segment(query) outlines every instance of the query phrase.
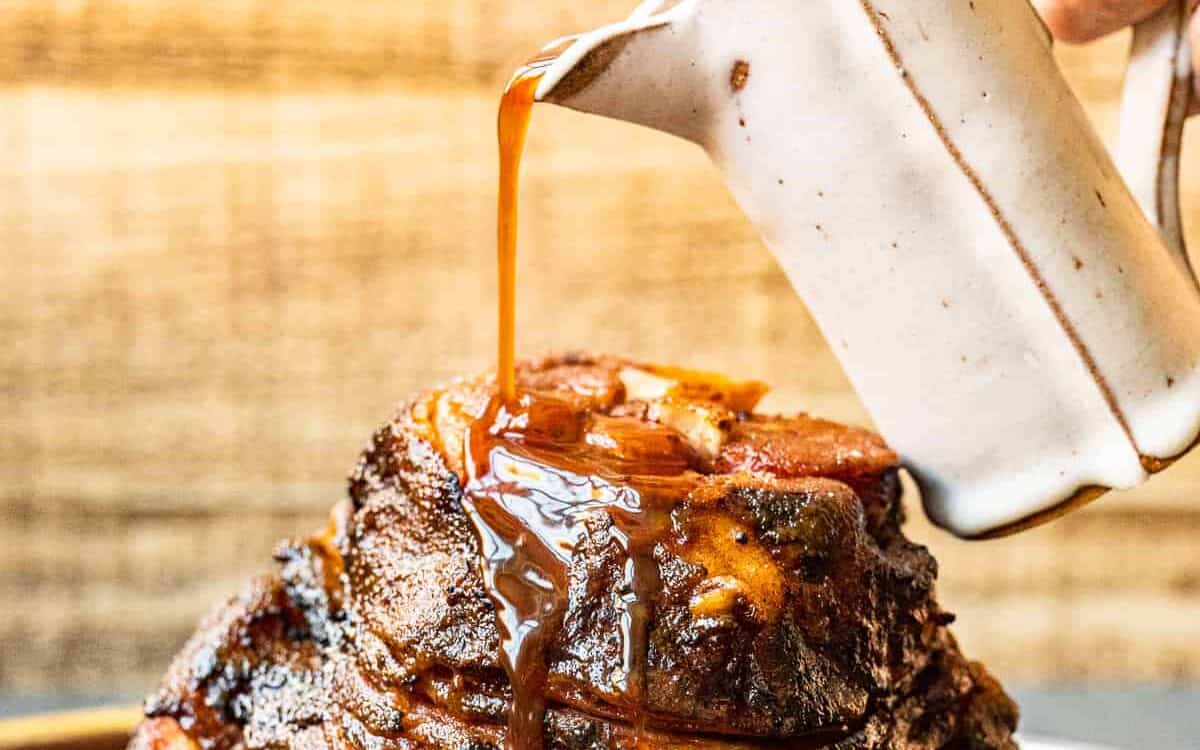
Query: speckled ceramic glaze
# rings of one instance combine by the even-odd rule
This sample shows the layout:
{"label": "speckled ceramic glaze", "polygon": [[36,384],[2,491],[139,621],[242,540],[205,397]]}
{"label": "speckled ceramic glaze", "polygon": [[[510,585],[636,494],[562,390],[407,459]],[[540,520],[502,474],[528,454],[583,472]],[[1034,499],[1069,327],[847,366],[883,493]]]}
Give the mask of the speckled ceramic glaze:
{"label": "speckled ceramic glaze", "polygon": [[[901,452],[921,484],[932,519],[964,537],[1003,532],[1109,489],[1134,486],[1194,444],[1200,424],[1200,297],[1188,273],[1178,231],[1171,159],[1182,119],[1181,10],[1173,7],[1140,32],[1121,153],[1135,190],[1125,183],[1052,59],[1048,34],[1026,0],[684,0],[643,3],[627,21],[577,37],[546,73],[537,98],[667,131],[703,146],[813,313],[886,438]],[[1169,243],[1152,222],[1166,227]]]}

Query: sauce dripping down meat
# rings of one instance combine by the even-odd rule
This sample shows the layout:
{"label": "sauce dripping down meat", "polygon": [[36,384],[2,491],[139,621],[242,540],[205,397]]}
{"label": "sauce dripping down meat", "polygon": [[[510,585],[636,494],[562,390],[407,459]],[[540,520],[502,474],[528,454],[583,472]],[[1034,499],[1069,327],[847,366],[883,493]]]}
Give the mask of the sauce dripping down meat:
{"label": "sauce dripping down meat", "polygon": [[632,418],[592,416],[569,400],[554,395],[522,393],[512,403],[493,398],[484,417],[473,423],[467,443],[465,508],[480,541],[484,581],[496,611],[503,661],[512,686],[508,744],[509,750],[534,750],[542,747],[547,649],[552,646],[566,609],[572,555],[590,523],[605,513],[626,558],[619,593],[621,611],[622,668],[612,679],[608,699],[633,718],[638,735],[642,729],[649,622],[659,584],[654,545],[664,536],[672,507],[694,487],[700,477],[692,468],[698,461],[693,449],[673,430]]}
{"label": "sauce dripping down meat", "polygon": [[648,625],[659,583],[653,548],[663,533],[671,506],[695,484],[695,452],[675,431],[638,420],[596,416],[558,396],[517,392],[515,370],[515,269],[520,165],[537,89],[545,70],[570,39],[527,62],[511,79],[503,94],[498,120],[500,166],[497,231],[499,304],[497,378],[498,394],[469,431],[465,453],[467,474],[465,506],[480,544],[484,582],[495,609],[501,641],[501,658],[512,687],[507,747],[511,750],[539,750],[543,745],[547,651],[552,645],[566,612],[571,558],[591,519],[605,513],[627,558],[620,587],[622,668],[612,679],[610,700],[633,718],[637,737],[642,736]]}

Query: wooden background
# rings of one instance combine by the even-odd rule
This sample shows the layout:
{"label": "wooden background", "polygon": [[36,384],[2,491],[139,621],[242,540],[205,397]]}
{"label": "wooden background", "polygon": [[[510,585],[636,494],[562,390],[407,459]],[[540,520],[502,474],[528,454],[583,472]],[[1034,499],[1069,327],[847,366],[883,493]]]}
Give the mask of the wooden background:
{"label": "wooden background", "polygon": [[[355,0],[7,0],[0,15],[0,418],[0,694],[147,690],[199,615],[249,572],[266,568],[275,539],[318,526],[365,439],[406,393],[444,377],[489,366],[493,349],[494,114],[497,91],[511,64],[545,40],[624,15],[632,0],[531,4],[514,0]],[[865,416],[805,312],[698,150],[654,133],[561,111],[537,111],[525,180],[519,339],[521,351],[588,347],[768,379],[778,387],[770,405],[859,421]],[[943,562],[943,598],[960,616],[958,630],[970,651],[1012,681],[1200,680],[1200,459],[1197,455],[1138,491],[1113,497],[1047,528],[989,544],[957,543],[916,520],[911,533],[931,544]],[[1125,39],[1062,52],[1071,76],[1103,130],[1111,135]],[[1198,179],[1189,177],[1188,200],[1199,206]],[[1186,170],[1199,178],[1196,151]]]}

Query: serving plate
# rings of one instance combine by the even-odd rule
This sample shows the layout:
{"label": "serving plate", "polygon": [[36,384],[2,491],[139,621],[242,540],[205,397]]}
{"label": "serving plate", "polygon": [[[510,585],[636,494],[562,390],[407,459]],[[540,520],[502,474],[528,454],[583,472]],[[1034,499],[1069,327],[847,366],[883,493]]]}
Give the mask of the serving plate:
{"label": "serving plate", "polygon": [[1018,737],[1019,743],[1022,750],[1111,750],[1113,749],[1091,744],[1032,737]]}
{"label": "serving plate", "polygon": [[0,750],[121,750],[126,744],[133,728],[140,719],[143,711],[137,706],[122,706],[43,714],[0,720]]}
{"label": "serving plate", "polygon": [[[0,720],[0,750],[123,750],[130,733],[142,716],[140,706],[124,706],[35,715],[4,720]],[[1099,746],[1040,738],[1029,737],[1020,739],[1021,750],[1109,750]]]}

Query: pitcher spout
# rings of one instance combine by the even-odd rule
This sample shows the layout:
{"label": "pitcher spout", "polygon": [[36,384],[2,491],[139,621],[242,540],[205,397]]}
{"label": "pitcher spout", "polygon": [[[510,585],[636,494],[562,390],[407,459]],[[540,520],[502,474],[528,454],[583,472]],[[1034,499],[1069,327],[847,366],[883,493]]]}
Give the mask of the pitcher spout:
{"label": "pitcher spout", "polygon": [[557,104],[580,111],[651,127],[694,141],[701,139],[706,107],[704,84],[695,64],[697,56],[690,22],[698,5],[696,0],[652,0],[642,3],[626,20],[589,32],[557,41],[548,46],[545,54],[554,58],[546,66],[535,96],[538,101]]}

